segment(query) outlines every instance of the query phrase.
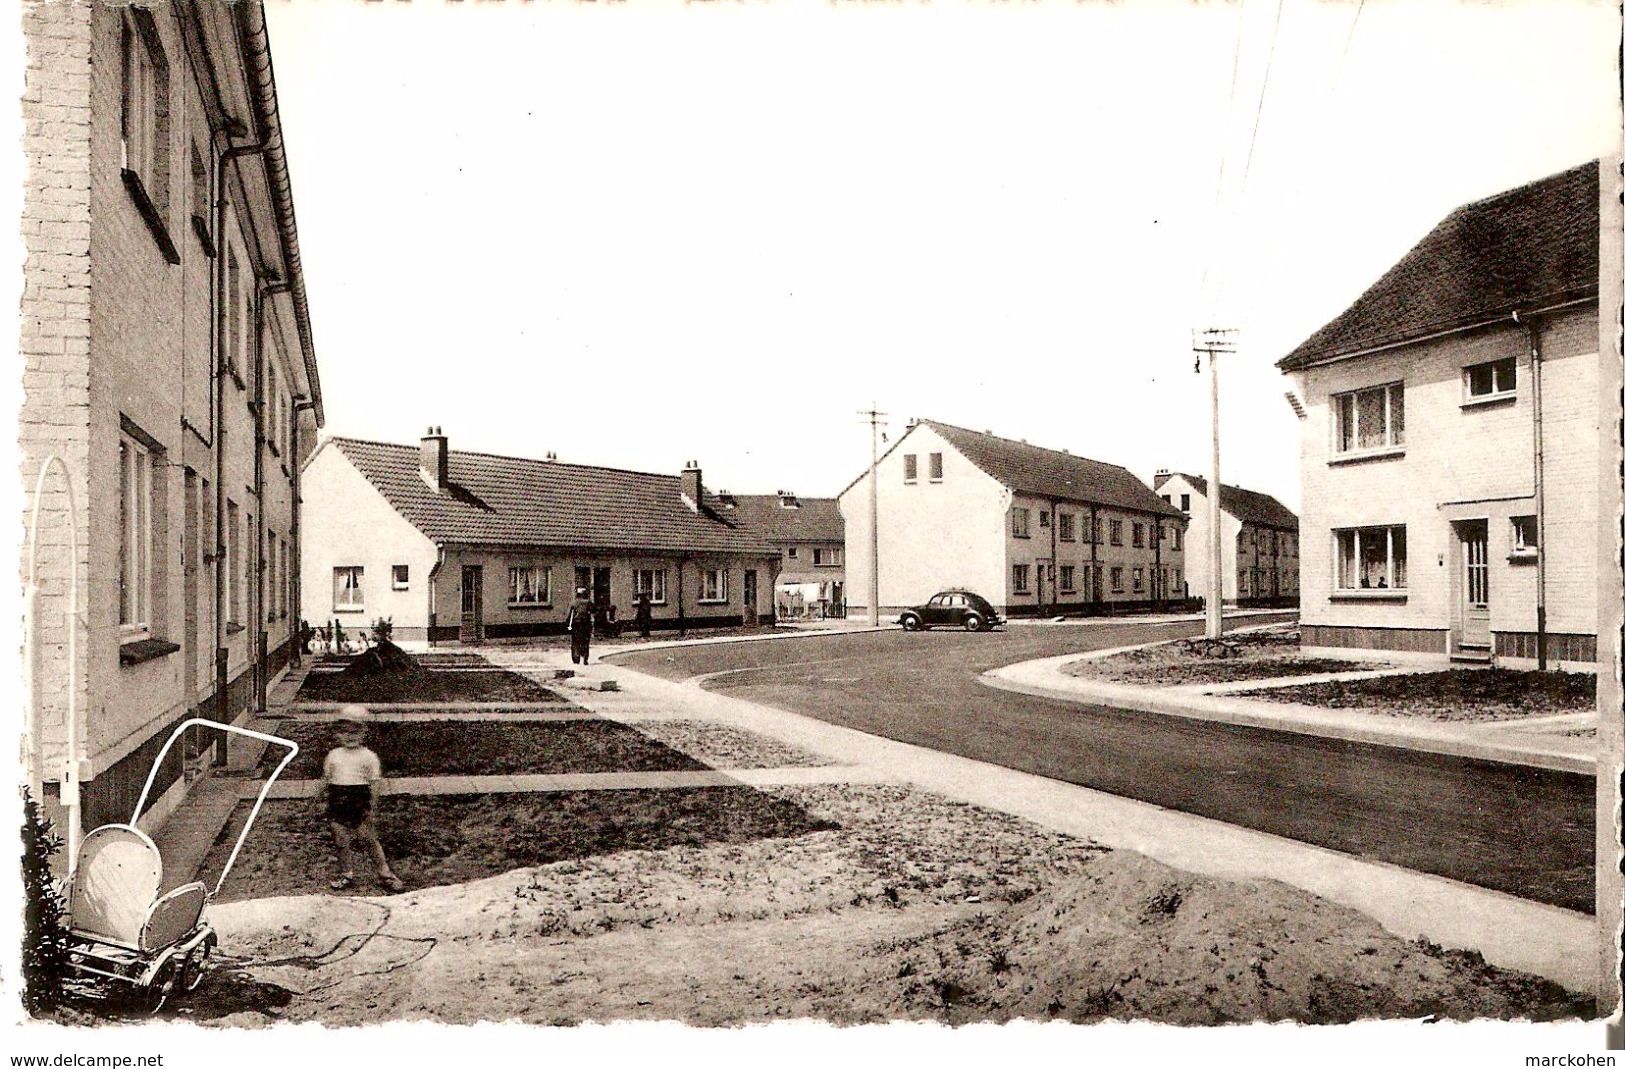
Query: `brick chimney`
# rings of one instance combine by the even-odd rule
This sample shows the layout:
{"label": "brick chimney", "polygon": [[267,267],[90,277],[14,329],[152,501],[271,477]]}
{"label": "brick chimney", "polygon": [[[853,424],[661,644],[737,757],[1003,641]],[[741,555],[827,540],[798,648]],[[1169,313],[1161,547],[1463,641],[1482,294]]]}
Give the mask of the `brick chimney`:
{"label": "brick chimney", "polygon": [[702,489],[701,469],[696,461],[690,460],[681,472],[681,492],[685,501],[693,511],[699,512],[702,501]]}
{"label": "brick chimney", "polygon": [[439,427],[429,427],[421,441],[420,452],[420,463],[421,473],[427,483],[437,491],[444,491],[448,484],[448,453],[447,440]]}

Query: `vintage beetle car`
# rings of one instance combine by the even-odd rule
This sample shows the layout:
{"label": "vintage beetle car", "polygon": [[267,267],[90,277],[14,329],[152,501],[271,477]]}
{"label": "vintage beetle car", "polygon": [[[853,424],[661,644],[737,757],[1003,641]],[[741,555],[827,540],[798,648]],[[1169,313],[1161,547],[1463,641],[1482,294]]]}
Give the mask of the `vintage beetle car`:
{"label": "vintage beetle car", "polygon": [[969,631],[979,631],[999,626],[1004,621],[988,601],[975,593],[964,589],[949,589],[935,595],[924,604],[903,610],[898,621],[905,630],[915,631],[937,626],[961,626]]}

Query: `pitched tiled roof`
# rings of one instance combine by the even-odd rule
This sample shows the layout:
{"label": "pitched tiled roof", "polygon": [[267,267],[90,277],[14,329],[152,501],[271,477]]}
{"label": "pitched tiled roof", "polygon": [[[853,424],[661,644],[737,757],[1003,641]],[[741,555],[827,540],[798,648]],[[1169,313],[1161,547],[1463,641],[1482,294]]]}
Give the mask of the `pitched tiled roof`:
{"label": "pitched tiled roof", "polygon": [[1123,467],[928,420],[919,422],[932,428],[977,467],[1002,484],[1022,493],[1183,517],[1183,513],[1160,499],[1149,487]]}
{"label": "pitched tiled roof", "polygon": [[331,441],[406,520],[435,542],[625,550],[684,551],[776,556],[760,537],[745,531],[716,512],[714,496],[707,494],[707,513],[696,513],[682,500],[680,477],[458,451],[448,452],[449,490],[437,493],[420,472],[420,448],[335,437]]}
{"label": "pitched tiled roof", "polygon": [[[1276,528],[1296,530],[1299,524],[1298,517],[1272,496],[1223,483],[1220,504],[1222,509],[1243,521]],[[1176,472],[1201,495],[1207,496],[1207,483],[1205,477]]]}
{"label": "pitched tiled roof", "polygon": [[1346,310],[1277,363],[1283,371],[1294,371],[1326,360],[1493,321],[1520,311],[1598,296],[1599,288],[1599,164],[1592,162],[1455,210]]}
{"label": "pitched tiled roof", "polygon": [[829,541],[844,542],[845,525],[836,500],[827,498],[798,498],[799,507],[785,508],[778,495],[733,495],[733,508],[728,508],[723,500],[723,512],[744,528],[770,541]]}

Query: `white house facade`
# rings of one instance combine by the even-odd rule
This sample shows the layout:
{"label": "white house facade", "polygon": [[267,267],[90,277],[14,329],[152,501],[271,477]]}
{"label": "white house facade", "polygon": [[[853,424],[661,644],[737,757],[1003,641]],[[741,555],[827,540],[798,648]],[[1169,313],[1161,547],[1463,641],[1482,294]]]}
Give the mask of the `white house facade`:
{"label": "white house facade", "polygon": [[[1222,559],[1222,598],[1225,604],[1249,607],[1296,605],[1299,596],[1298,517],[1271,495],[1224,484],[1220,498],[1220,544]],[[1155,474],[1154,487],[1161,498],[1183,512],[1189,519],[1188,539],[1195,548],[1186,553],[1188,593],[1193,597],[1205,597],[1208,590],[1207,532],[1209,515],[1208,482],[1204,477],[1163,470]]]}

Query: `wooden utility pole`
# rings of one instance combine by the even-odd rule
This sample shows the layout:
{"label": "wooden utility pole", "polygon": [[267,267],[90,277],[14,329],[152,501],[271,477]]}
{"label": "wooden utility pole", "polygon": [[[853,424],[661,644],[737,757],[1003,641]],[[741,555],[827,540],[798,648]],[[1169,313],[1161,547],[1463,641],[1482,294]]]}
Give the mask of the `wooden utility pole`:
{"label": "wooden utility pole", "polygon": [[1206,637],[1213,641],[1221,637],[1223,625],[1222,603],[1223,567],[1220,497],[1221,492],[1220,471],[1219,400],[1217,357],[1221,352],[1235,353],[1238,331],[1232,328],[1209,328],[1193,333],[1193,350],[1207,353],[1210,391],[1211,460],[1208,493],[1208,579],[1206,597]]}
{"label": "wooden utility pole", "polygon": [[878,459],[879,427],[886,414],[878,411],[876,404],[872,402],[870,410],[860,412],[859,415],[865,417],[871,428],[872,451],[870,477],[870,538],[871,560],[870,591],[870,625],[878,628],[880,621],[878,540]]}

